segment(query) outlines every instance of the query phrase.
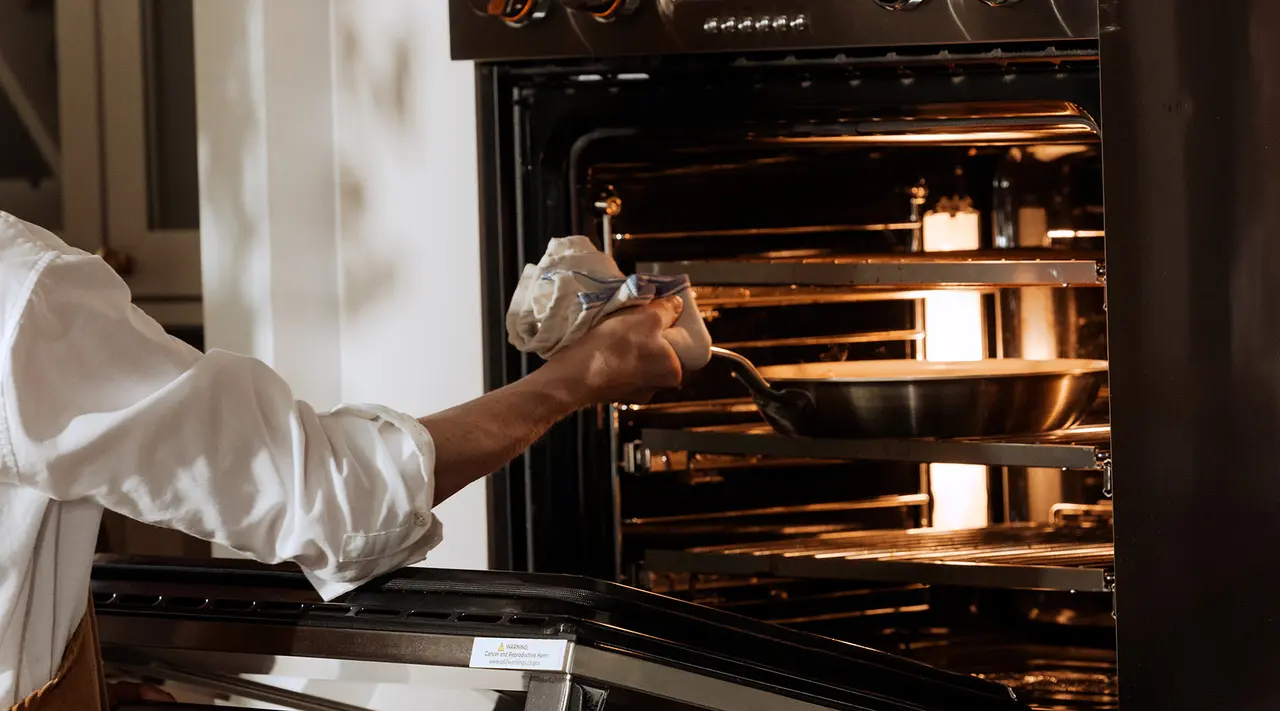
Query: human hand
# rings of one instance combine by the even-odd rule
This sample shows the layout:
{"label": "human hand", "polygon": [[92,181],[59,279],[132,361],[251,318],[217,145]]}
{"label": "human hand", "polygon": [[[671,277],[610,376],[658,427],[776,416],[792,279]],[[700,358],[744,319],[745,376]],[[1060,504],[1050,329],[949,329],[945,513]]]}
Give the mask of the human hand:
{"label": "human hand", "polygon": [[663,335],[675,322],[683,310],[683,301],[678,297],[666,297],[642,306],[625,308],[610,315],[583,337],[553,357],[548,366],[565,372],[579,381],[589,404],[623,400],[646,401],[655,390],[678,387],[682,378],[681,364],[675,352]]}

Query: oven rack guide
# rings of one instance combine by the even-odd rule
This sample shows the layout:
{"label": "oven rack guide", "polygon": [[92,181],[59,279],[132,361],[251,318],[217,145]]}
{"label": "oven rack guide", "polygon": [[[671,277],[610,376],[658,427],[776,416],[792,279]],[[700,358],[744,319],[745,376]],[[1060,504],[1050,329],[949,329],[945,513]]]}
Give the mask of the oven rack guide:
{"label": "oven rack guide", "polygon": [[995,439],[991,438],[943,440],[919,439],[816,439],[776,435],[768,427],[753,425],[700,430],[660,429],[642,429],[640,441],[629,446],[625,468],[632,472],[644,472],[657,452],[682,452],[821,460],[851,460],[967,464],[991,466],[1099,470],[1107,474],[1108,496],[1110,488],[1110,429],[1108,425],[1089,425],[1040,436]]}

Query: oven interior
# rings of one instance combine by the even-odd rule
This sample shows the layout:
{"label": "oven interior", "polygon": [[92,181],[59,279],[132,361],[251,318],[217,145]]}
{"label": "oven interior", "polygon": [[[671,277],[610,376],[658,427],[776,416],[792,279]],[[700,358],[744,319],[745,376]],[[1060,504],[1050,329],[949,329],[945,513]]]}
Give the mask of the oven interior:
{"label": "oven interior", "polygon": [[[1043,49],[1040,61],[861,65],[847,57],[812,60],[805,70],[740,62],[693,71],[681,66],[562,68],[559,72],[502,71],[492,77],[513,99],[508,105],[523,261],[535,261],[548,235],[589,234],[628,272],[690,273],[703,318],[715,341],[763,365],[876,359],[1067,358],[1106,360],[1105,264],[1096,62]],[[511,484],[533,537],[524,543],[529,567],[595,575],[1009,683],[1037,709],[1104,709],[1116,707],[1108,408],[1106,387],[1084,419],[1069,430],[1040,436],[965,440],[805,440],[775,435],[720,358],[676,391],[583,414],[525,456],[523,481]],[[584,529],[542,522],[550,511],[571,512],[576,498]],[[555,559],[556,536],[579,536],[573,558]],[[840,271],[840,265],[907,265],[901,270]],[[556,477],[574,480],[574,490],[538,485]],[[563,463],[572,448],[577,471]]]}

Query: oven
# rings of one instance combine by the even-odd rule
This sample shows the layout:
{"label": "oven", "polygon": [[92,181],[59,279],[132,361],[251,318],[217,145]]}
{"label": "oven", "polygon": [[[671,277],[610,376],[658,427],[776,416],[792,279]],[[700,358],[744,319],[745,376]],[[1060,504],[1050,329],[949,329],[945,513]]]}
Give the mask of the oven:
{"label": "oven", "polygon": [[[1108,314],[1097,3],[1092,0],[779,0],[451,1],[453,56],[477,61],[488,387],[501,387],[539,366],[507,345],[504,314],[524,263],[538,261],[551,237],[587,234],[628,273],[688,274],[713,340],[763,367],[878,360],[1072,359],[1108,361]],[[1050,434],[963,437],[787,436],[768,426],[727,359],[716,358],[674,393],[587,410],[562,423],[491,481],[494,567],[584,575],[623,583],[1006,683],[1035,709],[1118,708],[1109,388],[1104,378],[1080,416]],[[1007,400],[982,400],[981,412],[1026,411],[1036,403]],[[920,422],[957,406],[943,399],[910,414]]]}
{"label": "oven", "polygon": [[[1104,364],[1062,425],[1032,435],[1009,428],[1014,418],[1062,419],[1043,389],[993,388],[901,401],[894,437],[860,405],[788,435],[744,367],[724,358],[651,402],[616,402],[575,414],[491,480],[493,571],[400,570],[325,603],[295,569],[226,561],[99,559],[92,584],[104,655],[113,673],[187,684],[217,697],[328,711],[359,708],[327,698],[390,682],[421,706],[435,688],[493,690],[488,707],[556,711],[603,708],[950,709],[1276,709],[1279,620],[1268,597],[1280,562],[1280,501],[1274,440],[1280,425],[1280,248],[1271,197],[1280,183],[1279,4],[1271,0],[449,0],[453,55],[476,61],[487,381],[496,388],[539,367],[507,345],[503,315],[523,265],[539,258],[551,237],[586,234],[630,272],[690,275],[711,334],[789,392],[788,372],[1066,359]],[[1003,435],[943,436],[943,422],[1007,429]],[[281,677],[315,683],[319,696],[273,685]]]}

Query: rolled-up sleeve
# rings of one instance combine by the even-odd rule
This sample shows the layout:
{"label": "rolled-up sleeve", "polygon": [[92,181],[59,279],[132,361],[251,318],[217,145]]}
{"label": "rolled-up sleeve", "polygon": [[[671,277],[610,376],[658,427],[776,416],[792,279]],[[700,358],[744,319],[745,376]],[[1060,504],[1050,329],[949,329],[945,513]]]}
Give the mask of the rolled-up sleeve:
{"label": "rolled-up sleeve", "polygon": [[277,372],[255,359],[215,350],[205,355],[173,338],[132,304],[126,286],[100,259],[77,253],[53,253],[32,281],[27,303],[7,335],[9,356],[0,384],[9,451],[5,476],[58,500],[87,498],[131,518],[187,532],[265,562],[296,561],[325,598],[334,597],[375,576],[422,559],[441,539],[441,527],[432,512],[435,451],[429,433],[412,417],[377,406],[343,406],[322,414],[296,398]]}

